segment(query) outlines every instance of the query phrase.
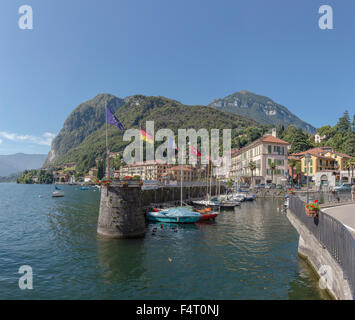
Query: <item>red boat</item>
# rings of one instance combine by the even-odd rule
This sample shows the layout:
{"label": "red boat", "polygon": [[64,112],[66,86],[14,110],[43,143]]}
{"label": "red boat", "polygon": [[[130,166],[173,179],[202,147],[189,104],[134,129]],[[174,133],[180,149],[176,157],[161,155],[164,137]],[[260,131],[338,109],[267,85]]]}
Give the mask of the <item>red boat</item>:
{"label": "red boat", "polygon": [[210,209],[212,208],[205,208],[207,209],[195,210],[198,212],[202,215],[199,221],[213,220],[218,216],[218,212],[214,212]]}

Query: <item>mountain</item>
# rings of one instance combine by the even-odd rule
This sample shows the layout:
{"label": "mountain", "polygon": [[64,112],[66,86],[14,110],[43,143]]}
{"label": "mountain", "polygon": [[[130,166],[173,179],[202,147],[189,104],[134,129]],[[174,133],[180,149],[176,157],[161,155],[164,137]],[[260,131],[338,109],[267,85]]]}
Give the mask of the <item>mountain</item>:
{"label": "mountain", "polygon": [[116,112],[125,102],[124,100],[109,94],[100,94],[88,101],[81,104],[74,109],[65,121],[62,129],[52,142],[50,151],[44,165],[45,167],[54,162],[67,153],[70,149],[79,145],[85,138],[98,129],[105,123],[105,116],[106,112],[105,107],[106,103],[113,112]]}
{"label": "mountain", "polygon": [[316,128],[300,119],[285,107],[274,102],[274,101],[267,97],[255,94],[245,90],[234,93],[222,99],[214,99],[209,105],[210,107],[240,115],[250,118],[262,124],[274,125],[275,126],[282,125],[286,127],[290,125],[293,125],[306,131],[312,134],[316,132]]}
{"label": "mountain", "polygon": [[[254,128],[254,133],[258,137],[267,130],[266,126],[261,126],[256,121],[237,115],[204,106],[187,106],[177,101],[162,97],[149,97],[141,95],[135,95],[125,99],[126,103],[118,108],[120,109],[115,113],[126,129],[131,128],[139,128],[145,126],[145,122],[149,120],[154,120],[155,124],[155,130],[162,128],[168,128],[173,130],[176,134],[178,128],[193,128],[197,130],[201,128],[211,129],[212,128],[220,129],[227,128],[239,130],[232,130],[232,138],[236,139],[236,135],[243,134],[242,130],[249,128]],[[95,165],[95,159],[102,156],[105,152],[105,125],[101,122],[101,127],[89,134],[77,145],[68,145],[64,139],[56,140],[56,143],[52,144],[52,152],[57,155],[59,154],[58,150],[67,150],[67,153],[57,157],[55,161],[49,162],[56,165],[72,162],[79,162],[78,169],[83,170]],[[123,150],[128,143],[122,141],[123,132],[116,127],[109,124],[108,135],[110,146],[110,150],[114,152]],[[67,130],[67,141],[71,141],[75,138],[70,136],[76,132],[72,127],[71,133]],[[65,122],[72,123],[71,114]],[[85,130],[85,125],[83,125],[81,130]],[[81,115],[86,117],[85,113]]]}
{"label": "mountain", "polygon": [[15,173],[23,171],[27,169],[37,169],[41,168],[47,156],[43,154],[28,154],[19,153],[11,155],[0,155],[0,176],[8,176]]}

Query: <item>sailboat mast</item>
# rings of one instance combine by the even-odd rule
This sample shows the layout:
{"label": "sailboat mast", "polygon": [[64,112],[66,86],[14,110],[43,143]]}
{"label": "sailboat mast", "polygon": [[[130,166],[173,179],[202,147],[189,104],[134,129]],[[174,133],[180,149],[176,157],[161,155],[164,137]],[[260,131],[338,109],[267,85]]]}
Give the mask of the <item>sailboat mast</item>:
{"label": "sailboat mast", "polygon": [[107,160],[106,158],[107,166],[107,178],[109,181],[110,177],[110,172],[109,161],[109,157],[108,140],[108,133],[107,116],[107,103],[105,104],[106,116],[106,154]]}
{"label": "sailboat mast", "polygon": [[182,207],[183,205],[183,181],[182,183],[183,177],[183,158],[184,152],[184,148],[183,146],[181,156],[180,173],[181,186],[180,187],[181,204]]}

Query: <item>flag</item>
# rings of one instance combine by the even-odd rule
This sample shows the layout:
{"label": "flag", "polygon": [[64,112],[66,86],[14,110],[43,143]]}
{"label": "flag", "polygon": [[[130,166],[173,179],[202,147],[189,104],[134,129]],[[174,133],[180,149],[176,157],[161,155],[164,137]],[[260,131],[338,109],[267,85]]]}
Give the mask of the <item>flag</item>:
{"label": "flag", "polygon": [[110,109],[106,106],[106,122],[109,124],[111,124],[119,127],[120,130],[124,130],[124,128],[122,124],[119,121],[116,116],[112,113]]}
{"label": "flag", "polygon": [[193,147],[190,143],[189,141],[190,149],[190,154],[192,155],[201,156],[201,154],[198,150],[197,148]]}
{"label": "flag", "polygon": [[149,143],[154,143],[154,141],[153,137],[146,132],[144,132],[146,131],[142,129],[140,130],[141,132],[141,139]]}
{"label": "flag", "polygon": [[178,150],[177,146],[176,148],[175,140],[171,137],[169,135],[168,140],[168,148]]}

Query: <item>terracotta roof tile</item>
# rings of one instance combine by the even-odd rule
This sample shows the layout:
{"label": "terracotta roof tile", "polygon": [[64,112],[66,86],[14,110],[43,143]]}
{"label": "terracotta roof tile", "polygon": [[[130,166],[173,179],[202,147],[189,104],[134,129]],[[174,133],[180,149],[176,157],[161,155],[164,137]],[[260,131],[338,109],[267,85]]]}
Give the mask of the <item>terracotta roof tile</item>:
{"label": "terracotta roof tile", "polygon": [[276,143],[280,144],[289,145],[289,143],[285,141],[275,137],[271,135],[267,135],[263,137],[260,140],[263,142]]}

